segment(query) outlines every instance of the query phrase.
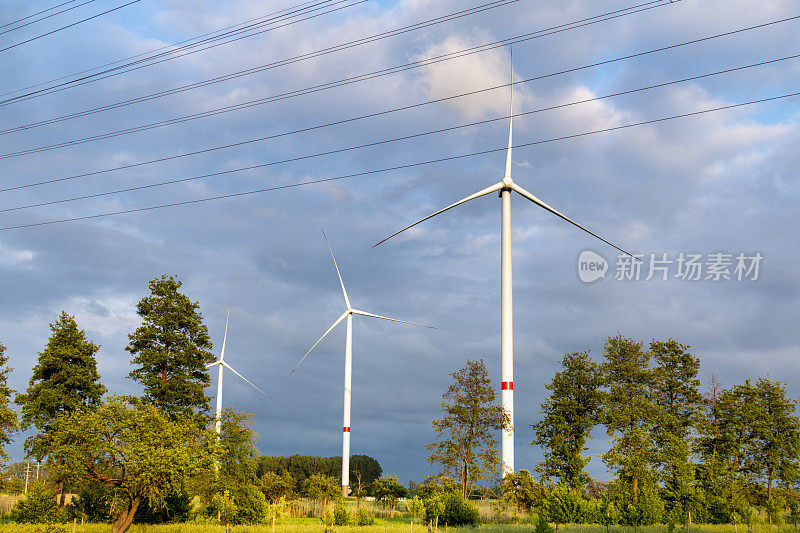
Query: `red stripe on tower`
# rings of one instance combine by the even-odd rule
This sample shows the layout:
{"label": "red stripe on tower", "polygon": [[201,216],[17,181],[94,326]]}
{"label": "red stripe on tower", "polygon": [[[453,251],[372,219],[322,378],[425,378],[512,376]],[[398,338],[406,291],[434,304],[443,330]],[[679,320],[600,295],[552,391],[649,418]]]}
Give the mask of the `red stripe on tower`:
{"label": "red stripe on tower", "polygon": [[502,382],[501,386],[502,388],[502,390],[509,390],[513,391],[513,382]]}
{"label": "red stripe on tower", "polygon": [[350,431],[350,427],[343,427],[343,432],[349,433]]}

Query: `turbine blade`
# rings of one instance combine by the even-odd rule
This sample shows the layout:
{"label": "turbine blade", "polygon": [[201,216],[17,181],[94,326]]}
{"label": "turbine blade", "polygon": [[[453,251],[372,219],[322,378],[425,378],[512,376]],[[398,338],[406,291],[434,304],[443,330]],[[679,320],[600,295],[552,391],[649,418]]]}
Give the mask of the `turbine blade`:
{"label": "turbine blade", "polygon": [[591,235],[621,252],[630,256],[636,260],[641,260],[631,253],[619,247],[579,224],[553,208],[515,183],[511,185],[512,189],[524,197],[546,210]]}
{"label": "turbine blade", "polygon": [[221,350],[220,361],[224,361],[224,357],[226,342],[229,319],[229,317],[230,307],[228,303],[228,306],[226,318],[226,324],[225,329],[222,346]]}
{"label": "turbine blade", "polygon": [[511,81],[510,86],[511,95],[510,97],[509,128],[508,145],[504,179],[511,179],[512,148],[513,118],[513,92],[514,94],[513,85],[513,52],[510,45]]}
{"label": "turbine blade", "polygon": [[257,390],[266,396],[271,399],[271,397],[238,372],[234,369],[228,364],[224,362],[220,363],[226,368],[230,370]]}
{"label": "turbine blade", "polygon": [[328,329],[309,350],[300,360],[290,372],[290,376],[307,356],[322,340],[325,336],[345,318],[351,311],[349,310],[343,313]]}
{"label": "turbine blade", "polygon": [[207,365],[206,364],[206,368],[211,368],[214,366],[221,364],[223,362],[218,360],[219,361],[216,361]]}
{"label": "turbine blade", "polygon": [[351,311],[355,314],[392,321],[426,328],[433,329],[437,329],[436,327],[415,323],[410,322],[392,318],[379,315],[359,310],[354,309]]}
{"label": "turbine blade", "polygon": [[491,193],[500,190],[503,186],[502,182],[500,182],[482,190],[476,193],[454,203],[419,220],[394,233],[376,244],[372,247],[376,247],[397,235],[433,217],[459,205],[474,199]]}
{"label": "turbine blade", "polygon": [[331,254],[340,282],[343,293],[344,299],[348,309],[351,307],[349,301],[343,281],[334,255],[331,247],[323,228],[322,232]]}

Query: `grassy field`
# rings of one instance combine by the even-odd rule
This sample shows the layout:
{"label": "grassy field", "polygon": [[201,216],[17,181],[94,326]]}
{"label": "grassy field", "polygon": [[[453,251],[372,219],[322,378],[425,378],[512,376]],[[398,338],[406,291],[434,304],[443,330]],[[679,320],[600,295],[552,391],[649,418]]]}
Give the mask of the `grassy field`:
{"label": "grassy field", "polygon": [[[225,527],[210,525],[182,524],[173,525],[134,525],[129,529],[129,533],[225,533]],[[338,526],[333,529],[338,533],[412,533],[410,522],[403,520],[378,520],[375,526]],[[40,525],[5,523],[0,525],[0,533],[72,533],[74,524]],[[321,533],[326,530],[318,519],[283,519],[276,524],[275,529],[276,533]],[[472,528],[450,528],[440,527],[438,533],[471,533],[532,532],[534,528],[532,524],[509,525],[493,524]],[[562,525],[559,529],[559,533],[605,533],[605,527],[597,525]],[[735,533],[734,525],[700,525],[690,527],[690,533]],[[794,525],[782,525],[754,524],[752,533],[794,533]],[[110,529],[110,524],[82,524],[75,525],[75,533],[107,533]],[[272,525],[259,526],[233,526],[230,533],[271,533]],[[653,525],[638,528],[638,533],[666,533],[667,529],[666,525]],[[630,527],[611,527],[611,533],[634,533],[634,529]],[[414,524],[413,533],[427,533],[427,526]],[[747,526],[740,525],[735,529],[739,533],[747,533]],[[676,526],[675,533],[685,533],[685,527]]]}

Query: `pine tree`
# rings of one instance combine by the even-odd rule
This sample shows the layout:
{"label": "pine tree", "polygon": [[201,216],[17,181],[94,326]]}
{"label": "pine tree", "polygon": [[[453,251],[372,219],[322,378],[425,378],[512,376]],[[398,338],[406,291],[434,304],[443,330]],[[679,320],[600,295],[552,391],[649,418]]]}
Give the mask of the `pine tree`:
{"label": "pine tree", "polygon": [[85,331],[80,329],[73,317],[62,311],[57,321],[50,325],[51,335],[44,349],[39,355],[26,393],[17,395],[16,403],[21,405],[22,427],[26,429],[34,425],[39,433],[28,438],[25,443],[26,452],[38,460],[48,457],[51,444],[51,434],[60,415],[67,416],[80,409],[96,406],[107,389],[99,382],[100,377],[97,371],[96,355],[100,347],[87,339]]}
{"label": "pine tree", "polygon": [[432,452],[427,461],[433,463],[440,463],[443,467],[441,474],[460,480],[462,497],[467,498],[471,484],[498,470],[500,461],[496,448],[496,441],[491,431],[503,429],[509,424],[509,417],[500,404],[496,403],[496,393],[491,384],[485,365],[482,360],[476,361],[469,360],[464,368],[451,374],[455,380],[443,395],[442,406],[444,416],[432,423],[436,432],[436,441],[425,446]]}
{"label": "pine tree", "polygon": [[590,458],[582,454],[587,448],[586,443],[597,420],[598,410],[602,402],[602,378],[599,365],[590,359],[586,351],[569,354],[565,354],[561,361],[561,369],[545,387],[551,392],[540,408],[545,417],[539,422],[530,426],[535,430],[536,438],[531,444],[537,444],[544,449],[544,460],[539,467],[546,477],[554,476],[571,489],[577,491],[586,485],[591,479],[584,469]]}
{"label": "pine tree", "polygon": [[137,304],[137,311],[143,322],[129,337],[129,344],[125,349],[133,355],[131,363],[138,366],[128,376],[144,386],[144,399],[158,406],[170,416],[193,415],[203,420],[208,411],[209,398],[205,396],[204,389],[211,381],[205,366],[215,359],[210,351],[212,345],[197,302],[193,302],[178,290],[183,284],[172,276],[164,275],[149,282],[150,294]]}
{"label": "pine tree", "polygon": [[10,407],[11,397],[14,391],[9,388],[7,384],[8,375],[12,369],[7,366],[8,361],[8,357],[5,353],[6,347],[0,343],[0,458],[7,461],[10,457],[4,449],[4,445],[10,443],[11,436],[17,427],[17,413]]}

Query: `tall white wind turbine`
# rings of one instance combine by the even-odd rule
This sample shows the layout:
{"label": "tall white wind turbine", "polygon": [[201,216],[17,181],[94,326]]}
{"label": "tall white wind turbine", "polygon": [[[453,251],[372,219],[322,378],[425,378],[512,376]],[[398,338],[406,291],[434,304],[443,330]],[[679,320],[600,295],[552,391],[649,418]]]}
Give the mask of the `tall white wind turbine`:
{"label": "tall white wind turbine", "polygon": [[513,316],[512,293],[511,215],[510,207],[511,191],[515,192],[542,208],[620,251],[633,257],[633,255],[599,236],[561,213],[515,183],[511,177],[513,118],[513,68],[512,66],[511,103],[509,133],[504,176],[502,181],[477,192],[425,217],[398,231],[373,246],[377,246],[397,235],[431,218],[466,202],[498,191],[502,206],[501,225],[501,396],[502,404],[510,418],[510,425],[501,435],[503,475],[514,473],[514,415],[513,392],[514,387],[513,376]]}
{"label": "tall white wind turbine", "polygon": [[402,323],[427,328],[436,329],[432,327],[383,316],[355,309],[351,305],[332,249],[323,230],[323,235],[330,251],[343,293],[346,308],[344,312],[317,341],[300,360],[290,373],[291,375],[317,345],[341,322],[346,319],[345,367],[344,386],[343,438],[342,453],[342,491],[344,496],[348,496],[349,488],[350,435],[351,390],[352,372],[352,323],[353,315],[359,315]]}
{"label": "tall white wind turbine", "polygon": [[223,366],[231,371],[267,397],[270,397],[259,388],[229,365],[224,359],[225,349],[229,318],[229,307],[226,318],[226,323],[221,352],[219,360],[209,364],[206,368],[218,367],[218,379],[216,400],[215,423],[215,432],[219,435],[221,431],[222,392],[223,380]]}

